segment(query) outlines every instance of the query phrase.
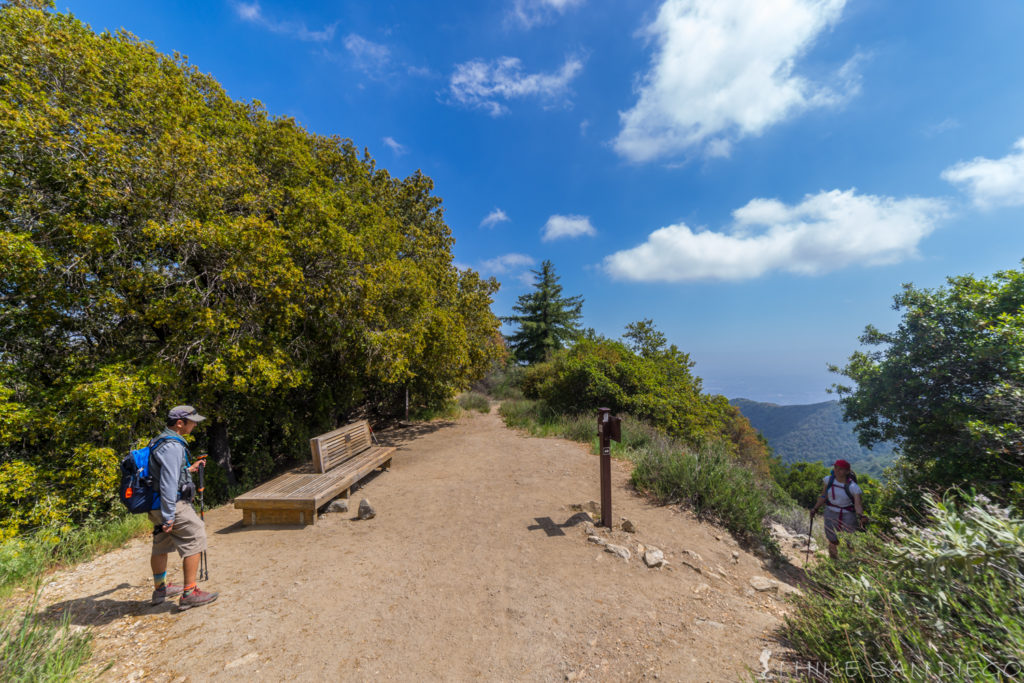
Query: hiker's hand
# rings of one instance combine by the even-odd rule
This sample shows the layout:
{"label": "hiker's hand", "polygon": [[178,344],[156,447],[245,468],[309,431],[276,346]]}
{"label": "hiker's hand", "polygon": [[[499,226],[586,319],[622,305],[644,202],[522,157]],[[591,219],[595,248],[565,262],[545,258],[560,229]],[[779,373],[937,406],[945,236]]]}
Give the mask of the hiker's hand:
{"label": "hiker's hand", "polygon": [[193,473],[197,472],[199,468],[202,464],[202,461],[197,461],[199,462],[194,463],[188,467],[188,472]]}
{"label": "hiker's hand", "polygon": [[168,533],[172,530],[173,526],[173,519],[172,521],[164,523],[161,528],[162,528],[163,532]]}

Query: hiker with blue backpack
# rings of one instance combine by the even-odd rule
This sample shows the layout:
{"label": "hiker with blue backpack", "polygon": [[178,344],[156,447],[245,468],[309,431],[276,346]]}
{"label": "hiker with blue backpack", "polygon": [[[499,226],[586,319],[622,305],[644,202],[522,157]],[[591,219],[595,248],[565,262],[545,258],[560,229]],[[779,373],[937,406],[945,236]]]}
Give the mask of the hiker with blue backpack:
{"label": "hiker with blue backpack", "polygon": [[852,472],[848,461],[840,459],[835,461],[832,472],[823,478],[823,490],[811,512],[811,521],[822,506],[826,507],[825,516],[825,534],[829,544],[829,555],[834,561],[838,556],[838,534],[859,531],[865,522],[862,499],[863,491],[856,482],[856,477]]}
{"label": "hiker with blue backpack", "polygon": [[[204,523],[197,514],[191,503],[196,491],[191,475],[202,466],[201,462],[191,463],[187,443],[184,438],[204,419],[191,405],[175,406],[169,411],[165,428],[149,445],[149,474],[152,492],[148,515],[154,525],[151,564],[154,580],[152,605],[159,605],[168,598],[180,595],[178,610],[184,610],[214,602],[219,593],[200,590],[196,584],[201,555],[205,553],[207,544]],[[169,553],[175,549],[183,561],[184,584],[169,584],[166,579]]]}

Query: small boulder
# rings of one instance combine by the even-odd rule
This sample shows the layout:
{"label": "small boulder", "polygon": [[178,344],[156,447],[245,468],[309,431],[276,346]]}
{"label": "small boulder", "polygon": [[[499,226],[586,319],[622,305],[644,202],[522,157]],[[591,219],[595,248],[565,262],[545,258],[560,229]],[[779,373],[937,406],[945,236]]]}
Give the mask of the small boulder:
{"label": "small boulder", "polygon": [[341,513],[348,512],[349,508],[348,501],[344,499],[335,499],[326,508],[326,513]]}
{"label": "small boulder", "polygon": [[588,536],[588,541],[595,544],[602,546],[607,546],[607,541],[599,536],[591,534],[593,535]]}
{"label": "small boulder", "polygon": [[622,517],[622,530],[628,533],[636,533],[636,525],[630,520]]}
{"label": "small boulder", "polygon": [[624,547],[609,543],[605,545],[605,551],[614,554],[627,561],[632,557],[630,551]]}
{"label": "small boulder", "polygon": [[652,547],[645,550],[643,558],[646,565],[651,568],[655,568],[663,566],[666,562],[664,556],[663,551],[657,548]]}
{"label": "small boulder", "polygon": [[753,576],[750,580],[750,584],[755,590],[759,592],[774,591],[778,590],[779,584],[774,580],[761,576]]}
{"label": "small boulder", "polygon": [[374,518],[376,514],[376,512],[367,499],[363,498],[360,502],[357,514],[359,520],[366,520]]}

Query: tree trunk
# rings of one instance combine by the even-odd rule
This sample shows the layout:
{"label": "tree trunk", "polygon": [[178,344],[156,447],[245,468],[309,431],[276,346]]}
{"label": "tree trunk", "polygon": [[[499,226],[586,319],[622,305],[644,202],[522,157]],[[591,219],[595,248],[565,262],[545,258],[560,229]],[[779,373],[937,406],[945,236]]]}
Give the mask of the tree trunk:
{"label": "tree trunk", "polygon": [[228,484],[233,486],[238,482],[233,471],[231,460],[230,446],[227,423],[224,420],[214,419],[211,424],[210,429],[210,455],[214,460],[226,473]]}

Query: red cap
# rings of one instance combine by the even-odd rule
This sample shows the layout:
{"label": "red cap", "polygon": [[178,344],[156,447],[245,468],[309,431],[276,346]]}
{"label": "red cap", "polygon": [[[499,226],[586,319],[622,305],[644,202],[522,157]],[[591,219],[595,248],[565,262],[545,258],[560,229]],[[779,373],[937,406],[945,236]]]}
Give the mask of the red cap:
{"label": "red cap", "polygon": [[840,459],[835,461],[834,466],[835,469],[850,469],[850,463],[844,459]]}

